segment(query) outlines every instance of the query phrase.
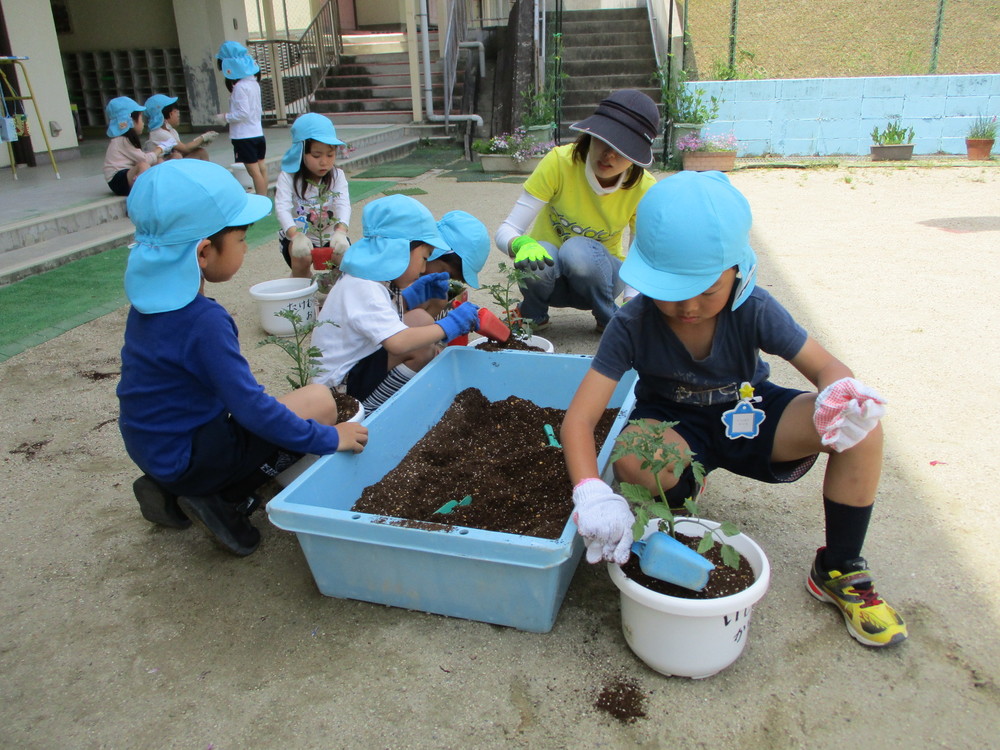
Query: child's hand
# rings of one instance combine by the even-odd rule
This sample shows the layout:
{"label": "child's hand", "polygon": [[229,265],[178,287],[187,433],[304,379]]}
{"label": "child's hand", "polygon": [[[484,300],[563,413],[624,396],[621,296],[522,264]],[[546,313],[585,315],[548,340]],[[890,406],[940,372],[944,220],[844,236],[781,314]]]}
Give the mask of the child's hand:
{"label": "child's hand", "polygon": [[207,145],[212,143],[219,134],[215,131],[207,131],[201,135],[203,145]]}
{"label": "child's hand", "polygon": [[468,333],[476,329],[479,321],[478,316],[479,307],[470,302],[465,302],[449,312],[447,316],[436,323],[444,330],[446,340],[450,341],[457,337]]}
{"label": "child's hand", "polygon": [[298,232],[291,238],[289,247],[290,255],[295,258],[309,258],[311,261],[312,255],[313,245],[310,239],[301,232]]}
{"label": "child's hand", "polygon": [[573,517],[587,548],[586,558],[589,563],[596,563],[602,560],[623,564],[629,559],[632,541],[632,529],[635,519],[626,500],[614,492],[608,484],[596,478],[579,483],[573,491],[574,512]]}
{"label": "child's hand", "polygon": [[817,396],[813,420],[823,445],[832,447],[834,451],[839,452],[850,449],[866,437],[886,412],[885,406],[886,402],[880,394],[853,378],[841,378],[827,387]]}
{"label": "child's hand", "polygon": [[421,276],[405,289],[401,293],[411,311],[431,299],[447,299],[449,275],[446,271]]}
{"label": "child's hand", "polygon": [[218,113],[212,116],[212,120],[217,124],[222,125],[226,125],[228,122],[226,118],[226,113]]}
{"label": "child's hand", "polygon": [[368,428],[356,422],[345,422],[335,425],[340,440],[337,450],[339,452],[351,450],[355,453],[362,452],[368,441]]}
{"label": "child's hand", "polygon": [[522,270],[526,268],[532,271],[541,271],[547,266],[554,266],[554,261],[546,249],[530,236],[523,235],[514,239],[511,244],[511,248],[515,251],[514,260],[514,267]]}
{"label": "child's hand", "polygon": [[341,255],[350,247],[350,244],[346,232],[343,230],[338,229],[333,234],[331,240],[331,246],[335,253]]}

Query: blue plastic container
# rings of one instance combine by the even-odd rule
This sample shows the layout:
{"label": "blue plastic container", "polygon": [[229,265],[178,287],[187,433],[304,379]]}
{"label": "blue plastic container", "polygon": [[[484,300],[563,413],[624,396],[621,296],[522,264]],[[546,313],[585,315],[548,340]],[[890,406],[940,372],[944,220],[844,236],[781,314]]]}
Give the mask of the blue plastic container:
{"label": "blue plastic container", "polygon": [[[515,394],[544,407],[566,409],[591,362],[590,356],[512,352],[490,353],[464,347],[449,347],[363,423],[371,430],[368,446],[360,455],[341,453],[322,457],[267,505],[268,518],[278,527],[296,533],[320,593],[503,625],[534,632],[550,631],[584,547],[570,519],[559,538],[553,540],[453,526],[428,529],[395,525],[399,520],[350,510],[365,488],[379,480],[400,462],[414,444],[436,424],[460,391],[474,386],[493,402]],[[631,371],[618,386],[609,405],[620,410],[609,437],[599,452],[598,467],[605,472],[615,437],[624,425],[632,406],[635,374]]]}

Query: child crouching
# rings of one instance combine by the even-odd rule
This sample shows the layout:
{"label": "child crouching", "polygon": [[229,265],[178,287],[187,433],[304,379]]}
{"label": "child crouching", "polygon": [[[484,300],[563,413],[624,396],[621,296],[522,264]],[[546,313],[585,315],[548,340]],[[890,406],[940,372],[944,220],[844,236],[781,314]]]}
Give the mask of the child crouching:
{"label": "child crouching", "polygon": [[154,523],[183,529],[196,520],[227,551],[243,556],[256,550],[261,536],[248,517],[257,505],[250,493],[306,453],[325,454],[346,450],[361,452],[367,441],[367,428],[353,422],[336,425],[337,409],[330,390],[314,384],[277,398],[267,395],[240,352],[236,325],[226,309],[204,294],[205,281],[220,283],[231,279],[244,262],[246,227],[271,212],[271,201],[264,196],[248,195],[226,168],[201,160],[175,160],[140,175],[128,199],[128,213],[137,230],[125,273],[125,291],[131,303],[122,352],[122,377],[117,390],[120,406],[119,426],[128,454],[144,473],[133,485],[144,518]]}

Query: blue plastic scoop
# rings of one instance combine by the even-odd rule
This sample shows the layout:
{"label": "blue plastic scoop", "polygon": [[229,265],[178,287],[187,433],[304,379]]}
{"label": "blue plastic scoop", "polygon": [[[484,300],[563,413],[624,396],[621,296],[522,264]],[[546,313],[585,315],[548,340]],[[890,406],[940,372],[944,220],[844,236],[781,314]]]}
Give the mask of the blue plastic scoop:
{"label": "blue plastic scoop", "polygon": [[655,532],[643,541],[634,542],[631,549],[640,559],[640,569],[647,575],[691,590],[700,591],[704,588],[708,581],[709,572],[715,568],[714,564],[697,552],[663,532]]}

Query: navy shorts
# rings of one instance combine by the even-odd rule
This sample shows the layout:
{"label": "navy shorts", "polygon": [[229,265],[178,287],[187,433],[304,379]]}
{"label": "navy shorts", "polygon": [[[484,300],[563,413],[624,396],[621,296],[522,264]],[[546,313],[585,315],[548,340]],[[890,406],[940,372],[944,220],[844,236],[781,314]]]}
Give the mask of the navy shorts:
{"label": "navy shorts", "polygon": [[697,461],[705,467],[706,473],[717,468],[722,468],[736,474],[769,483],[782,483],[795,481],[807,473],[817,459],[818,453],[795,461],[773,463],[771,459],[775,434],[782,414],[789,402],[804,391],[777,386],[767,380],[755,387],[755,396],[762,396],[762,401],[752,404],[755,408],[763,410],[766,415],[755,438],[728,439],[722,417],[723,413],[735,407],[735,402],[703,406],[670,402],[638,401],[629,418],[679,422],[674,429],[688,444]]}
{"label": "navy shorts", "polygon": [[194,436],[189,466],[179,478],[171,482],[161,482],[167,489],[179,495],[195,495],[224,494],[231,490],[244,497],[269,478],[275,476],[300,458],[302,454],[283,449],[259,437],[242,426],[224,412],[198,429]]}
{"label": "navy shorts", "polygon": [[233,139],[231,142],[234,149],[235,159],[236,163],[256,163],[264,160],[266,153],[266,142],[264,136],[257,136],[259,137],[240,139]]}
{"label": "navy shorts", "polygon": [[356,363],[348,373],[345,384],[347,394],[352,396],[359,401],[363,401],[370,396],[388,375],[388,352],[383,346],[379,349]]}
{"label": "navy shorts", "polygon": [[122,196],[128,196],[130,192],[130,186],[128,180],[128,169],[122,169],[116,173],[108,182],[108,186],[115,195]]}

